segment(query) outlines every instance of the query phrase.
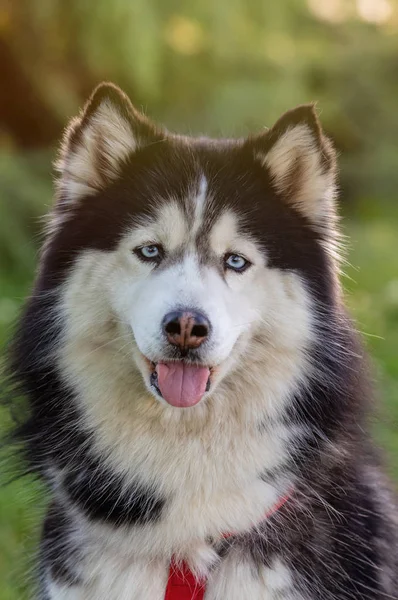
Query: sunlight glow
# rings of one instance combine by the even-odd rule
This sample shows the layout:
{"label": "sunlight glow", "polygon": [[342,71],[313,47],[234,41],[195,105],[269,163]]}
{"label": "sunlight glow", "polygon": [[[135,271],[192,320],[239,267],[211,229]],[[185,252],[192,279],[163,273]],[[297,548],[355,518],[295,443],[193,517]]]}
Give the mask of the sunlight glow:
{"label": "sunlight glow", "polygon": [[393,12],[393,8],[389,0],[357,0],[357,12],[361,19],[368,22],[379,24],[383,23],[389,20]]}
{"label": "sunlight glow", "polygon": [[334,23],[339,23],[347,19],[349,15],[349,8],[347,0],[307,0],[308,7],[311,11],[318,19],[328,21]]}
{"label": "sunlight glow", "polygon": [[199,22],[178,15],[174,15],[169,21],[166,27],[165,34],[167,42],[176,52],[187,55],[192,55],[196,54],[202,50],[204,41],[204,35],[203,30]]}

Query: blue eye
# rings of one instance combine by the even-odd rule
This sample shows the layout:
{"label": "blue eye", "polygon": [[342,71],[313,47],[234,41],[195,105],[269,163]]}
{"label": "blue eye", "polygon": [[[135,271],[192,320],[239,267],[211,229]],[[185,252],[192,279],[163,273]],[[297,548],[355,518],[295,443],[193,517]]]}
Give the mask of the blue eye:
{"label": "blue eye", "polygon": [[134,249],[135,254],[143,261],[159,263],[163,256],[163,251],[162,246],[153,244],[145,246],[139,247]]}
{"label": "blue eye", "polygon": [[224,258],[224,262],[225,268],[227,268],[238,272],[242,272],[246,270],[251,264],[249,261],[242,256],[237,254],[227,254]]}

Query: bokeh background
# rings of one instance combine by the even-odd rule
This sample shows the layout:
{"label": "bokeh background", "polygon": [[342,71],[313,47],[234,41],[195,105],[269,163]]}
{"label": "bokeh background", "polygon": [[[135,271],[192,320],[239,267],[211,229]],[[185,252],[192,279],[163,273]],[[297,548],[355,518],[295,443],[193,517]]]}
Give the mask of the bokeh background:
{"label": "bokeh background", "polygon": [[[130,95],[134,103],[152,117],[181,132],[220,135],[242,135],[271,125],[283,111],[301,102],[317,101],[323,125],[340,152],[342,229],[348,237],[343,279],[348,302],[375,362],[374,374],[380,402],[371,423],[377,440],[386,450],[388,470],[398,480],[398,98],[398,4],[396,0],[201,0],[194,2],[172,0],[0,0],[0,339],[2,355],[24,297],[31,287],[41,235],[42,217],[52,202],[52,166],[61,132],[97,83],[105,79],[115,81]],[[46,499],[37,484],[25,478],[0,489],[0,600],[27,599],[32,575],[30,561],[38,536],[38,521]],[[0,414],[5,429],[10,417],[4,408]]]}

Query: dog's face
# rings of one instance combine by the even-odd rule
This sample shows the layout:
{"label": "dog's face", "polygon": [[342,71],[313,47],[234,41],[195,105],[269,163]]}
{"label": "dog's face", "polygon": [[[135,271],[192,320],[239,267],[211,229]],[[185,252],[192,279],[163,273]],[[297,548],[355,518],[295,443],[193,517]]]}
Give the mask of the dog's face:
{"label": "dog's face", "polygon": [[272,129],[252,139],[233,141],[183,138],[157,129],[131,106],[127,98],[113,86],[101,86],[90,100],[81,118],[73,122],[68,132],[59,163],[61,173],[59,199],[54,213],[52,234],[44,257],[47,286],[61,285],[65,336],[95,355],[95,350],[108,348],[110,360],[117,361],[119,352],[131,358],[131,369],[138,370],[147,389],[162,404],[189,408],[212,394],[227,377],[242,377],[249,364],[280,366],[280,378],[306,351],[313,338],[313,302],[324,302],[332,292],[328,247],[332,247],[333,223],[334,155],[321,131],[313,107],[304,106],[285,114]]}

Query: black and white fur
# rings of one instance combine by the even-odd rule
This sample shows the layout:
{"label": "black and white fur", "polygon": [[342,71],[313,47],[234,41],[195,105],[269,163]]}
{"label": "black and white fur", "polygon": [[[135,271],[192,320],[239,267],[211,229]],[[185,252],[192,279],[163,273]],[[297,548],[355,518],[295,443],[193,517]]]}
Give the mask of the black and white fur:
{"label": "black and white fur", "polygon": [[[28,301],[14,343],[11,363],[17,381],[30,403],[29,417],[17,432],[31,469],[47,481],[53,498],[45,521],[40,551],[39,600],[163,600],[171,556],[186,560],[196,575],[207,577],[206,600],[380,600],[398,598],[397,510],[365,431],[369,389],[362,349],[343,304],[339,280],[335,204],[335,156],[312,106],[301,106],[283,115],[272,128],[246,140],[219,140],[179,136],[158,128],[135,109],[119,89],[107,83],[96,90],[83,112],[67,129],[58,163],[59,175],[56,198],[33,292]],[[212,366],[210,387],[198,405],[183,409],[168,405],[153,385],[150,366],[161,360],[182,360]],[[166,312],[180,306],[194,307],[207,315],[212,332],[205,344],[180,356],[162,334],[161,322]],[[140,261],[133,249],[148,244],[160,244],[165,251],[161,264]],[[224,256],[230,252],[246,257],[250,266],[241,273],[225,268]],[[264,516],[288,489],[290,500],[267,520]],[[223,532],[235,532],[225,540]]]}

